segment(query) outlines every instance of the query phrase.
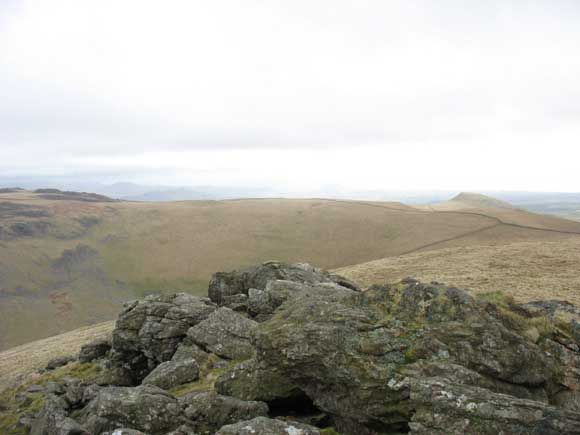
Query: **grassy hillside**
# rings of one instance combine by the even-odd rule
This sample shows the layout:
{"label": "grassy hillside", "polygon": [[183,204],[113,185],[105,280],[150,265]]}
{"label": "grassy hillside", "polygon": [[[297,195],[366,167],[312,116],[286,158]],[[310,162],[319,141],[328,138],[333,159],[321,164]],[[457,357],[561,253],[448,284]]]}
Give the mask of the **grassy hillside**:
{"label": "grassy hillside", "polygon": [[200,294],[205,292],[209,277],[216,271],[232,269],[273,259],[292,262],[305,261],[330,269],[406,253],[451,246],[468,246],[480,244],[503,244],[520,241],[551,241],[579,237],[571,232],[580,233],[580,223],[513,210],[494,208],[461,210],[423,210],[396,203],[361,202],[314,199],[296,200],[285,199],[165,202],[160,203],[116,202],[99,197],[46,192],[36,193],[18,191],[0,194],[0,349],[114,318],[122,301],[154,292],[186,291]]}
{"label": "grassy hillside", "polygon": [[365,286],[376,283],[397,281],[406,277],[412,277],[427,282],[436,281],[468,289],[475,293],[483,293],[501,290],[522,302],[543,299],[558,299],[565,300],[580,306],[580,237],[558,242],[529,242],[492,246],[471,246],[447,248],[382,259],[338,269],[337,272]]}
{"label": "grassy hillside", "polygon": [[[500,291],[513,295],[520,302],[542,299],[563,299],[580,305],[580,270],[576,267],[580,260],[580,238],[557,242],[527,242],[505,245],[461,247],[439,249],[383,259],[334,270],[366,287],[375,283],[398,281],[405,277],[412,276],[427,282],[438,281],[465,288],[476,294]],[[56,336],[9,349],[0,353],[0,391],[22,376],[34,376],[34,371],[45,366],[51,358],[77,353],[82,345],[109,334],[115,325],[112,321],[82,328]]]}

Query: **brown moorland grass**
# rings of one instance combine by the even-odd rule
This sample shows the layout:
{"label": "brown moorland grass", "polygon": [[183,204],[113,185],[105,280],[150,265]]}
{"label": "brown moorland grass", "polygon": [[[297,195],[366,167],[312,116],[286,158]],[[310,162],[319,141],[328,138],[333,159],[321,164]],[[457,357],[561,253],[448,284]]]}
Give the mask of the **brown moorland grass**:
{"label": "brown moorland grass", "polygon": [[98,338],[103,338],[109,336],[114,327],[114,322],[110,321],[82,328],[62,334],[9,349],[0,353],[0,391],[13,386],[16,383],[23,383],[27,378],[33,379],[37,370],[45,367],[49,360],[54,358],[76,354],[84,344],[88,343]]}
{"label": "brown moorland grass", "polygon": [[487,246],[466,246],[440,249],[387,258],[337,269],[336,272],[365,286],[377,283],[397,281],[406,277],[413,277],[425,282],[437,281],[467,289],[475,294],[500,291],[513,296],[515,300],[523,302],[544,299],[555,299],[566,300],[580,307],[580,237],[556,242],[524,242],[505,245]]}

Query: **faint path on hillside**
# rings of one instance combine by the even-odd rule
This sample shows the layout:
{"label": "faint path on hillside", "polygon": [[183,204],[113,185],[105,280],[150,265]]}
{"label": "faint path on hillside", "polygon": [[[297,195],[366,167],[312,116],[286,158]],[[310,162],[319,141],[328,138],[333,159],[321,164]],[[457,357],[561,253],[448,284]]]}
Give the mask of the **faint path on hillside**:
{"label": "faint path on hillside", "polygon": [[362,201],[355,201],[328,199],[327,201],[350,204],[354,204],[371,207],[382,208],[393,211],[414,213],[431,214],[455,214],[476,216],[486,218],[495,221],[494,224],[464,233],[455,236],[426,244],[396,255],[397,256],[411,254],[426,249],[474,235],[488,230],[502,226],[506,226],[515,228],[547,232],[570,235],[576,235],[580,236],[580,232],[553,229],[549,228],[543,228],[507,222],[498,217],[485,214],[480,212],[436,210],[430,207],[430,210],[422,210],[418,209],[412,210]]}
{"label": "faint path on hillside", "polygon": [[25,376],[32,376],[36,370],[44,368],[49,360],[57,357],[75,355],[83,345],[97,339],[110,335],[114,327],[114,320],[86,327],[59,335],[29,343],[0,352],[0,391],[22,381]]}
{"label": "faint path on hillside", "polygon": [[[307,198],[312,200],[377,208],[403,213],[420,214],[450,214],[468,216],[476,216],[491,220],[493,224],[463,233],[457,235],[452,237],[436,241],[414,248],[411,250],[397,254],[396,256],[409,254],[413,253],[442,244],[454,241],[480,233],[495,228],[502,226],[529,230],[576,236],[580,236],[580,231],[559,230],[552,228],[545,228],[508,222],[496,216],[492,216],[482,212],[449,210],[436,210],[429,206],[429,210],[423,210],[409,206],[396,207],[381,203],[355,200],[348,200],[321,198]],[[224,200],[227,201],[243,201],[262,200],[283,199],[285,198],[241,198],[239,199]]]}
{"label": "faint path on hillside", "polygon": [[[350,204],[354,204],[378,208],[383,208],[389,210],[407,213],[428,214],[453,214],[477,216],[490,219],[494,221],[498,224],[519,228],[526,229],[559,233],[564,234],[580,235],[580,231],[575,231],[561,230],[550,228],[545,228],[507,222],[498,217],[489,215],[481,212],[460,211],[452,210],[436,210],[430,207],[430,210],[399,208],[373,203],[362,201],[356,201],[327,199],[324,201],[336,202]],[[529,213],[533,215],[534,213]]]}

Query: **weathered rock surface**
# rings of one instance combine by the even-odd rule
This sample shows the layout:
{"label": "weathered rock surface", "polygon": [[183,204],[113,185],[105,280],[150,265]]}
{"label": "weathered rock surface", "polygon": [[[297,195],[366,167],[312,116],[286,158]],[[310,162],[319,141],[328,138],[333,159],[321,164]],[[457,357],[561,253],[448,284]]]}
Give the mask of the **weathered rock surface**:
{"label": "weathered rock surface", "polygon": [[237,272],[219,273],[212,278],[209,291],[212,301],[183,294],[152,297],[128,304],[118,321],[110,351],[105,344],[86,346],[78,357],[102,368],[91,382],[66,377],[20,393],[25,403],[28,395],[45,394],[45,404],[32,423],[33,435],[91,434],[136,433],[178,435],[204,434],[301,435],[320,434],[319,428],[332,428],[342,435],[426,434],[580,434],[580,309],[563,301],[540,301],[519,305],[498,294],[475,298],[465,291],[440,284],[424,284],[409,278],[393,285],[376,285],[362,292],[352,283],[305,264],[287,265],[272,262]]}
{"label": "weathered rock surface", "polygon": [[[392,388],[399,378],[423,379],[430,376],[421,366],[425,361],[459,366],[471,376],[455,377],[452,381],[470,383],[470,377],[488,388],[493,393],[510,392],[513,396],[504,395],[504,399],[535,398],[543,406],[556,396],[552,393],[562,387],[562,365],[557,358],[523,336],[500,316],[494,316],[494,307],[479,303],[464,291],[442,286],[425,285],[410,280],[395,286],[377,286],[364,293],[341,293],[320,288],[289,300],[267,321],[260,324],[255,333],[254,343],[257,350],[256,364],[244,371],[237,366],[234,381],[228,379],[229,374],[224,374],[217,384],[221,391],[240,395],[245,399],[252,399],[251,391],[260,396],[261,390],[256,388],[256,379],[267,378],[273,370],[284,383],[281,391],[288,391],[290,383],[304,392],[317,407],[335,418],[338,429],[350,433],[379,433],[383,431],[407,429],[417,407],[410,388]],[[483,418],[473,410],[473,418]],[[573,388],[572,382],[568,382],[568,391]],[[279,387],[270,385],[270,392]]]}
{"label": "weathered rock surface", "polygon": [[125,310],[120,314],[113,336],[112,347],[114,360],[131,370],[136,382],[142,379],[161,362],[170,360],[191,327],[206,319],[217,308],[207,299],[200,298],[184,293],[180,293],[170,296],[157,296],[149,297],[142,301],[137,301],[126,304]]}
{"label": "weathered rock surface", "polygon": [[185,408],[185,416],[193,422],[193,426],[196,432],[200,434],[213,434],[220,428],[225,425],[245,420],[250,420],[256,417],[268,415],[268,407],[264,402],[250,401],[244,401],[232,397],[224,396],[211,392],[204,392],[200,393],[195,393],[184,397],[181,401]]}
{"label": "weathered rock surface", "polygon": [[[347,279],[322,270],[305,263],[287,264],[276,262],[267,262],[260,265],[233,272],[219,272],[213,275],[209,285],[208,294],[212,301],[221,305],[233,301],[225,299],[239,294],[247,295],[250,289],[264,290],[270,281],[283,280],[307,284],[334,283],[353,290],[360,291],[358,287]],[[232,300],[239,302],[236,298]]]}
{"label": "weathered rock surface", "polygon": [[498,434],[502,433],[519,434],[555,435],[566,433],[580,433],[580,414],[562,412],[556,408],[542,403],[491,392],[490,390],[470,386],[450,384],[446,379],[429,378],[410,381],[410,398],[416,407],[410,426],[413,434],[427,435],[432,434],[467,433]]}
{"label": "weathered rock surface", "polygon": [[261,366],[256,359],[249,359],[236,365],[229,371],[218,379],[215,384],[216,391],[224,395],[237,397],[243,400],[248,400],[269,401],[282,398],[289,398],[300,394],[301,392],[286,376],[279,372],[274,368],[268,368]]}
{"label": "weathered rock surface", "polygon": [[78,422],[68,417],[67,410],[68,406],[63,398],[51,394],[47,396],[45,404],[37,416],[31,427],[31,435],[90,435],[90,432],[86,431]]}
{"label": "weathered rock surface", "polygon": [[206,352],[197,345],[188,341],[186,338],[182,343],[177,349],[175,353],[172,358],[172,361],[177,361],[190,359],[194,359],[198,364],[198,365],[202,365],[206,362],[210,355],[208,352]]}
{"label": "weathered rock surface", "polygon": [[124,428],[120,428],[110,432],[104,432],[100,435],[146,435],[146,434],[140,431],[131,429]]}
{"label": "weathered rock surface", "polygon": [[97,359],[105,358],[112,347],[111,340],[107,338],[99,339],[83,346],[82,346],[78,356],[78,361],[85,363],[93,361]]}
{"label": "weathered rock surface", "polygon": [[262,417],[258,417],[254,419],[222,427],[215,435],[320,435],[319,429],[315,427],[295,422],[288,422]]}
{"label": "weathered rock surface", "polygon": [[214,353],[221,357],[229,359],[243,359],[250,358],[254,352],[254,348],[250,343],[250,336],[258,324],[254,321],[228,308],[222,307],[214,312],[205,320],[190,329],[187,334],[192,341],[206,351]]}
{"label": "weathered rock surface", "polygon": [[127,428],[136,429],[152,435],[163,434],[176,428],[179,424],[179,418],[181,414],[181,408],[175,398],[160,388],[149,385],[134,387],[107,387],[100,390],[96,397],[83,409],[78,420],[90,433],[97,434],[107,431],[112,431],[118,428]]}
{"label": "weathered rock surface", "polygon": [[177,386],[194,381],[199,379],[199,367],[197,363],[194,359],[183,359],[176,361],[166,361],[157,366],[142,382],[142,384],[147,384],[156,386],[166,390],[168,390]]}

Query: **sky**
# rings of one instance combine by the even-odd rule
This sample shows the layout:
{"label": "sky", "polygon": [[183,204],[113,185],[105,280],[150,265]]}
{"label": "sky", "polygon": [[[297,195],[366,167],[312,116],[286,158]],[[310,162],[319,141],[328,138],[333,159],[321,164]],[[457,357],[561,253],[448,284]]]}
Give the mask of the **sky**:
{"label": "sky", "polygon": [[201,0],[1,0],[0,5],[0,176],[61,176],[170,185],[223,185],[277,186],[296,191],[323,185],[351,189],[400,190],[422,189],[477,190],[580,191],[580,24],[580,3],[576,0],[439,0],[317,0],[313,1]]}

